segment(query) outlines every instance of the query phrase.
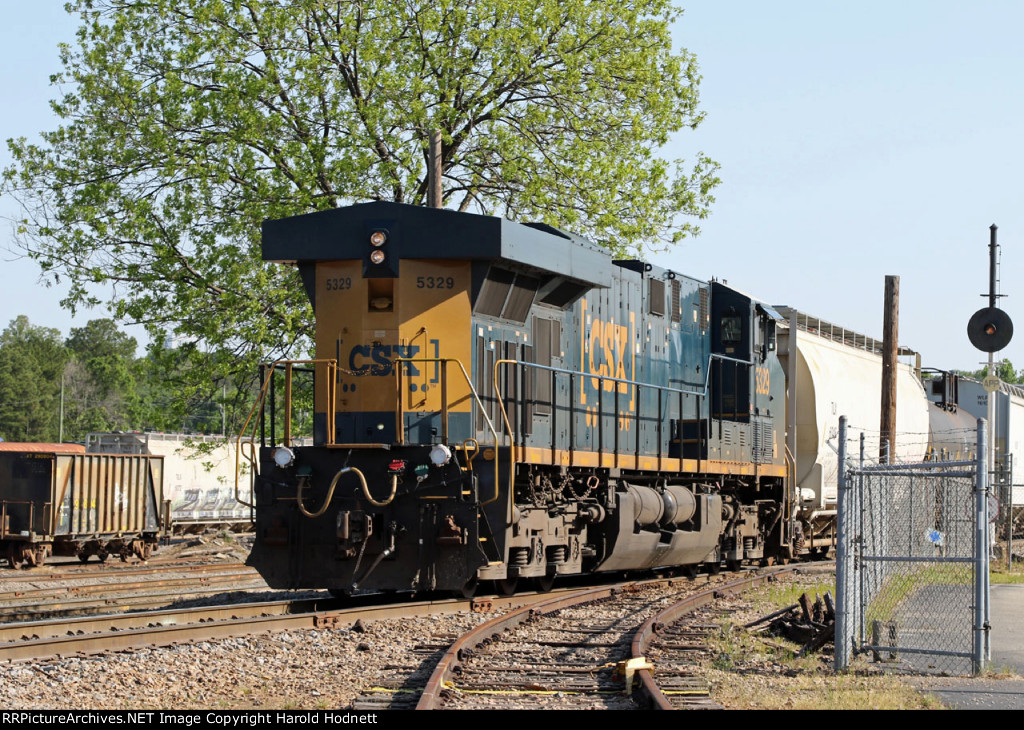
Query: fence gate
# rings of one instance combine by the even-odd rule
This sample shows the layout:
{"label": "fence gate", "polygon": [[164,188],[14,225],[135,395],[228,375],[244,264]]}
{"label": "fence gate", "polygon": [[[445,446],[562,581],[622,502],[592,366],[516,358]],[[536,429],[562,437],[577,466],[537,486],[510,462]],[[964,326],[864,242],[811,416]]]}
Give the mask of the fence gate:
{"label": "fence gate", "polygon": [[988,654],[988,516],[985,421],[978,420],[977,457],[969,461],[934,461],[912,464],[866,465],[862,435],[859,459],[848,455],[846,418],[840,418],[837,573],[836,670],[847,669],[852,654],[869,654],[875,661],[894,662],[917,671],[956,674],[980,673]]}

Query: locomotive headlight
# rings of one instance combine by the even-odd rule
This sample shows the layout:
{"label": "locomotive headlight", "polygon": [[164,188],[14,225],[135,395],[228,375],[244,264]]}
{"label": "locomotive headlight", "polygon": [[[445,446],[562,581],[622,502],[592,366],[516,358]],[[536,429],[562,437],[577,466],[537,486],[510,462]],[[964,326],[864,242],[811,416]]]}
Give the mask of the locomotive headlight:
{"label": "locomotive headlight", "polygon": [[434,446],[433,446],[429,454],[429,457],[432,463],[436,466],[442,466],[448,463],[451,458],[451,451],[447,446],[439,444]]}
{"label": "locomotive headlight", "polygon": [[376,248],[380,248],[385,244],[387,240],[387,236],[385,232],[381,231],[374,231],[370,237],[370,243]]}
{"label": "locomotive headlight", "polygon": [[383,263],[386,257],[385,251],[378,249],[371,251],[370,258],[371,262],[375,264],[379,264]]}
{"label": "locomotive headlight", "polygon": [[294,452],[289,448],[285,446],[279,446],[274,450],[272,458],[277,466],[284,469],[294,463],[295,457]]}

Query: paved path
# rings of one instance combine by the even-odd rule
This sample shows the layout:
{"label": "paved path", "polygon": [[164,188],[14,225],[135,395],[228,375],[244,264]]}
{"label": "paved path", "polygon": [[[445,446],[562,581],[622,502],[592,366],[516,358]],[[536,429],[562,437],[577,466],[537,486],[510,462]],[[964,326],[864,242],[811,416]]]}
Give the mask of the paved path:
{"label": "paved path", "polygon": [[1019,676],[1012,679],[1002,679],[951,677],[919,678],[914,684],[939,698],[945,705],[957,709],[1024,709],[1024,584],[1002,585],[992,585],[990,594],[992,631],[990,668],[994,671],[1007,670]]}

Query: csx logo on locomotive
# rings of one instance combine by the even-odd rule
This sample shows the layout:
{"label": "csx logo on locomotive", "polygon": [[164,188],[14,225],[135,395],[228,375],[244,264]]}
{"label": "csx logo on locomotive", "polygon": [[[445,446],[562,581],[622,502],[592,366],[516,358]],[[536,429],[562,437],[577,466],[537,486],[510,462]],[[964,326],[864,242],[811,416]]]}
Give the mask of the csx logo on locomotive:
{"label": "csx logo on locomotive", "polygon": [[[429,340],[426,353],[420,345],[387,345],[377,342],[371,345],[355,345],[348,353],[348,371],[355,375],[388,376],[394,375],[394,360],[399,357],[403,359],[414,359],[418,357],[437,357],[440,349],[440,340]],[[420,366],[415,362],[405,362],[404,375],[414,378],[422,374]],[[437,364],[433,363],[434,373],[430,383],[437,383]],[[343,375],[339,371],[338,380]]]}
{"label": "csx logo on locomotive", "polygon": [[[391,360],[395,357],[416,357],[420,352],[420,345],[384,345],[376,343],[372,345],[357,345],[348,352],[348,369],[359,375],[366,375],[389,376],[395,370]],[[410,375],[420,375],[414,363],[408,365]]]}
{"label": "csx logo on locomotive", "polygon": [[[383,376],[389,376],[393,374],[393,358],[413,359],[421,353],[421,346],[412,344],[404,345],[388,345],[376,343],[372,345],[358,345],[353,347],[349,353],[348,362],[350,371],[360,375]],[[420,370],[415,363],[406,363],[406,375],[415,376],[420,375]],[[440,343],[436,340],[430,340],[436,346]]]}
{"label": "csx logo on locomotive", "polygon": [[[593,317],[589,323],[589,328],[582,333],[581,347],[584,354],[583,361],[587,372],[599,377],[585,377],[581,379],[580,402],[587,410],[589,426],[596,415],[598,389],[629,395],[629,400],[623,399],[617,404],[623,414],[631,414],[635,411],[634,390],[625,382],[614,382],[635,380],[635,358],[630,356],[632,351],[630,346],[635,330],[635,314],[631,312],[629,326]],[[629,419],[620,419],[619,428],[629,430]],[[586,321],[587,304],[584,299],[583,312]]]}

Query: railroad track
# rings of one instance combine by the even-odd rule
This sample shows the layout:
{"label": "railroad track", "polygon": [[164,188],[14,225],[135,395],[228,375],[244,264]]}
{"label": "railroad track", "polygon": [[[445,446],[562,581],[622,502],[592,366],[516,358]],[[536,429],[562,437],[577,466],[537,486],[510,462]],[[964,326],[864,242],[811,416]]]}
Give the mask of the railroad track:
{"label": "railroad track", "polygon": [[[724,577],[710,578],[701,587],[690,581],[666,579],[581,591],[510,613],[486,623],[455,641],[441,656],[421,692],[415,692],[416,674],[403,682],[374,688],[353,702],[351,709],[403,708],[415,704],[416,709],[635,709],[639,707],[714,707],[709,688],[687,660],[674,666],[666,660],[665,672],[657,671],[659,689],[644,653],[670,617],[674,624],[682,615],[709,604],[721,596],[740,592],[795,568],[777,568],[726,583]],[[681,628],[676,638],[686,635],[685,641],[664,640],[661,647],[694,651],[693,625],[706,633],[709,623],[698,617],[688,632]],[[628,688],[635,686],[639,695],[635,698]]]}
{"label": "railroad track", "polygon": [[792,567],[750,576],[682,598],[648,618],[636,631],[631,644],[631,657],[643,657],[644,662],[638,662],[636,672],[638,683],[635,699],[640,707],[647,709],[723,709],[711,696],[711,687],[703,677],[697,660],[708,652],[708,638],[719,631],[726,610],[721,604],[722,599],[739,594],[798,568]]}
{"label": "railroad track", "polygon": [[[451,598],[374,606],[366,596],[361,606],[322,595],[311,599],[281,601],[0,625],[0,666],[44,667],[50,673],[65,665],[82,672],[83,658],[118,685],[127,683],[125,701],[130,701],[133,677],[164,677],[152,668],[164,666],[150,648],[170,646],[171,657],[187,657],[196,646],[223,662],[232,651],[219,648],[240,642],[269,667],[280,635],[289,646],[326,641],[323,655],[303,647],[302,664],[317,665],[317,681],[295,672],[285,653],[277,672],[290,678],[282,687],[291,706],[301,706],[327,691],[322,683],[339,674],[346,682],[334,707],[356,709],[415,707],[511,707],[517,701],[530,708],[640,707],[657,705],[637,695],[646,678],[639,657],[655,665],[655,674],[669,705],[709,707],[707,684],[691,661],[703,650],[703,638],[720,623],[722,606],[713,600],[726,594],[735,579],[718,576],[688,580],[679,578],[583,589],[564,588],[551,593],[458,600]],[[256,669],[242,671],[211,669],[224,678],[220,703],[245,708],[249,695],[231,695],[230,687],[246,686]],[[681,598],[708,597],[704,612],[679,625],[665,612]],[[362,676],[353,664],[361,651],[380,652],[383,637],[401,650],[382,652],[387,659]],[[499,668],[492,678],[472,674],[478,660],[486,668],[496,656],[506,656],[518,665],[534,664],[539,673],[529,678],[522,666]],[[464,636],[458,636],[470,612],[505,612]],[[408,640],[396,628],[395,617],[418,627]],[[251,695],[272,706],[276,695],[261,694],[259,682]],[[623,693],[629,660],[635,696]],[[649,633],[662,643],[637,646],[637,638]],[[157,704],[160,691],[151,679],[142,679]],[[545,623],[556,620],[566,622],[563,630],[544,629]],[[527,646],[520,630],[531,633],[540,643]],[[443,614],[465,617],[456,621],[424,618]],[[602,600],[601,613],[581,602]],[[177,673],[194,671],[193,666],[176,662]],[[327,637],[345,637],[346,650]],[[21,682],[24,675],[10,674],[11,681]],[[511,677],[518,686],[502,687]],[[764,570],[755,580],[768,580]],[[539,661],[545,651],[547,667]]]}
{"label": "railroad track", "polygon": [[8,572],[0,571],[0,585],[7,586],[30,585],[43,582],[60,582],[90,580],[121,580],[127,576],[138,576],[151,575],[176,571],[205,571],[222,569],[226,567],[241,568],[245,564],[237,561],[212,562],[199,560],[193,561],[169,561],[161,563],[154,562],[109,566],[91,565],[83,566],[65,565],[61,566],[51,565]]}
{"label": "railroad track", "polygon": [[32,660],[135,649],[290,630],[329,628],[364,621],[393,618],[493,610],[497,608],[527,604],[550,596],[525,594],[521,596],[502,598],[425,600],[398,602],[387,596],[368,596],[357,599],[338,599],[326,595],[322,597],[145,611],[122,614],[0,624],[0,662]]}
{"label": "railroad track", "polygon": [[0,621],[31,620],[164,607],[179,602],[227,592],[258,590],[267,590],[264,581],[250,568],[239,563],[215,565],[173,565],[122,570],[116,576],[104,573],[91,573],[87,575],[54,573],[20,576],[18,581],[4,581],[5,590],[0,593]]}
{"label": "railroad track", "polygon": [[[417,709],[630,709],[634,706],[618,670],[629,658],[631,637],[643,615],[660,610],[680,590],[687,590],[693,584],[685,580],[658,580],[578,592],[560,599],[553,599],[489,623],[459,639],[442,657],[417,703]],[[358,700],[352,709],[365,709]]]}

